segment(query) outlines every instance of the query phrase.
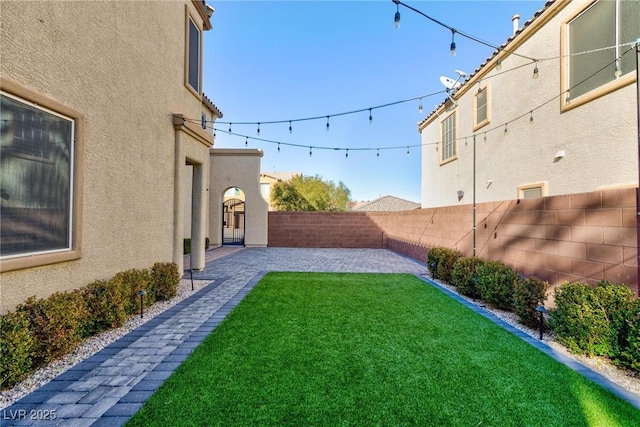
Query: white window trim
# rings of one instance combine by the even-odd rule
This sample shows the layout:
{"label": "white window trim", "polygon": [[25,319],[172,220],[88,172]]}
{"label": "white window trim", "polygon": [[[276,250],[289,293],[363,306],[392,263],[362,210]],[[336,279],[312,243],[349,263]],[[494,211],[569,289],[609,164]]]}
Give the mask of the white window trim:
{"label": "white window trim", "polygon": [[[458,119],[455,108],[453,111],[441,120],[440,125],[440,130],[439,153],[439,158],[441,166],[451,162],[457,160],[458,156],[457,138],[458,126]],[[454,154],[448,158],[444,159],[443,158],[445,143],[443,136],[443,129],[444,123],[452,117],[453,116],[454,127],[453,134],[453,138],[452,142],[453,146]]]}

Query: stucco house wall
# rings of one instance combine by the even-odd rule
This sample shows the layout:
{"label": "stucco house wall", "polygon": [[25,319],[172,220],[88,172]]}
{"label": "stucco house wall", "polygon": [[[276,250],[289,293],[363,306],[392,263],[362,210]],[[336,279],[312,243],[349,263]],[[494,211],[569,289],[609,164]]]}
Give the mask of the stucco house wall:
{"label": "stucco house wall", "polygon": [[[186,163],[207,164],[212,135],[200,131],[191,123],[174,119],[171,115],[180,114],[184,118],[201,118],[202,97],[185,87],[186,27],[189,16],[203,32],[211,25],[201,11],[207,10],[203,2],[182,1],[90,2],[53,2],[1,1],[0,12],[2,24],[0,74],[2,78],[2,90],[30,102],[76,112],[76,195],[79,201],[74,229],[77,256],[62,262],[56,260],[40,265],[30,266],[22,260],[3,260],[0,290],[0,312],[10,310],[31,295],[45,297],[54,292],[74,289],[97,279],[105,279],[120,271],[132,268],[146,268],[157,262],[177,261],[175,243],[180,234],[179,260],[182,260],[182,218],[176,214],[177,203],[183,195],[182,170]],[[208,174],[208,167],[199,169]]]}
{"label": "stucco house wall", "polygon": [[[577,106],[571,98],[567,105],[561,82],[563,76],[560,62],[567,60],[561,46],[565,41],[561,24],[593,2],[587,0],[549,2],[544,11],[512,37],[499,55],[491,57],[474,72],[467,70],[467,80],[453,96],[457,103],[457,108],[448,101],[441,105],[419,125],[422,143],[422,207],[452,206],[472,203],[474,168],[474,136],[476,143],[476,198],[478,203],[521,198],[518,187],[542,185],[544,196],[589,192],[609,188],[634,187],[638,185],[638,157],[635,72],[622,76],[624,86]],[[456,114],[457,159],[441,163],[441,123],[451,113]],[[479,88],[485,88],[489,99],[489,122],[481,127],[474,126],[474,98]],[[515,54],[544,59],[536,64]],[[533,71],[537,64],[540,76],[534,80]],[[502,70],[496,69],[498,57],[502,62]],[[564,158],[554,158],[559,151],[564,151]]]}

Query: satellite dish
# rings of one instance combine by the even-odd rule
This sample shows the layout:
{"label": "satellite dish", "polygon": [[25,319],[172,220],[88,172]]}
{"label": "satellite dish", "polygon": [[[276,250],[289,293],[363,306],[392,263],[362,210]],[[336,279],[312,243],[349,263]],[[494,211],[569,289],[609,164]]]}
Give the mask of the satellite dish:
{"label": "satellite dish", "polygon": [[447,90],[452,90],[457,89],[461,85],[458,81],[445,76],[440,76],[440,82],[444,85]]}

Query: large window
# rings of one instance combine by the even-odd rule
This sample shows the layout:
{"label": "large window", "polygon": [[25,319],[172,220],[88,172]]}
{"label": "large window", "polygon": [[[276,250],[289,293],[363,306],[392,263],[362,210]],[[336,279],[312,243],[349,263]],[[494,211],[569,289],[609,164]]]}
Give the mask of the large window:
{"label": "large window", "polygon": [[2,91],[0,101],[0,218],[0,256],[5,259],[21,256],[72,250],[74,144],[74,120],[56,112],[49,110],[6,93]]}
{"label": "large window", "polygon": [[441,124],[441,143],[442,147],[441,152],[441,163],[443,163],[455,159],[456,155],[456,115],[454,111],[453,113],[443,120]]}
{"label": "large window", "polygon": [[[566,40],[563,44],[564,53],[567,57],[564,63],[565,85],[564,90],[569,90],[570,101],[591,93],[591,99],[632,81],[631,73],[635,71],[635,58],[631,44],[640,34],[640,2],[624,0],[597,0],[565,22],[564,29],[564,36]],[[599,87],[605,90],[598,92]],[[631,51],[623,55],[629,48]]]}
{"label": "large window", "polygon": [[187,53],[187,83],[198,95],[200,92],[200,67],[201,63],[200,58],[200,50],[201,32],[192,19],[188,17]]}

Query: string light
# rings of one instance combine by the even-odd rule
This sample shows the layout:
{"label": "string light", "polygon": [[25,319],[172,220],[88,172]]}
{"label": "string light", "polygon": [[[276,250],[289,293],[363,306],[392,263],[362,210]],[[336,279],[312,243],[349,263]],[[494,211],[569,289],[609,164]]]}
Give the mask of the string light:
{"label": "string light", "polygon": [[499,57],[496,62],[496,67],[494,68],[498,71],[500,71],[502,68],[502,61]]}
{"label": "string light", "polygon": [[399,5],[396,1],[397,10],[394,16],[394,22],[393,27],[396,29],[400,28],[401,22],[401,16],[399,10]]}
{"label": "string light", "polygon": [[369,122],[371,125],[373,120],[372,113],[371,109],[370,108],[369,111]]}
{"label": "string light", "polygon": [[485,131],[484,136],[484,142],[487,142],[487,134]]}
{"label": "string light", "polygon": [[279,154],[280,152],[280,143],[277,144],[277,150]]}
{"label": "string light", "polygon": [[309,157],[312,157],[312,148],[310,145],[309,150]]}
{"label": "string light", "polygon": [[406,153],[408,157],[410,154],[410,150],[408,145],[407,147],[407,150]]}
{"label": "string light", "polygon": [[537,64],[537,60],[535,63],[535,67],[533,71],[533,78],[536,79],[539,77],[539,72]]}
{"label": "string light", "polygon": [[231,128],[232,124],[233,123],[229,123],[229,128],[228,133],[231,133],[232,131],[232,126]]}
{"label": "string light", "polygon": [[379,149],[377,149],[376,157],[379,158],[380,156]]}
{"label": "string light", "polygon": [[293,122],[289,121],[289,133],[292,134],[292,123]]}
{"label": "string light", "polygon": [[350,149],[346,149],[345,158],[348,158],[349,150]]}
{"label": "string light", "polygon": [[326,116],[327,120],[326,125],[326,130],[329,131],[330,125],[329,120],[330,116]]}
{"label": "string light", "polygon": [[508,134],[507,123],[505,123],[504,131],[504,135],[507,135]]}
{"label": "string light", "polygon": [[456,56],[457,51],[456,50],[456,45],[454,39],[454,38],[456,31],[455,29],[451,29],[452,36],[452,40],[450,46],[450,55],[452,56]]}
{"label": "string light", "polygon": [[423,110],[422,97],[419,97],[419,103],[418,110],[421,115],[423,112]]}
{"label": "string light", "polygon": [[248,145],[248,137],[246,137],[245,142],[245,147],[249,146]]}
{"label": "string light", "polygon": [[529,123],[532,124],[534,123],[533,114],[533,109],[530,113],[530,116]]}
{"label": "string light", "polygon": [[615,63],[615,67],[614,74],[616,78],[618,78],[622,76],[622,71],[619,63],[619,59],[617,57]]}
{"label": "string light", "polygon": [[260,135],[260,122],[258,122],[257,125],[257,134]]}
{"label": "string light", "polygon": [[570,92],[568,90],[565,98],[565,105],[570,105],[570,100],[571,100],[570,96]]}

